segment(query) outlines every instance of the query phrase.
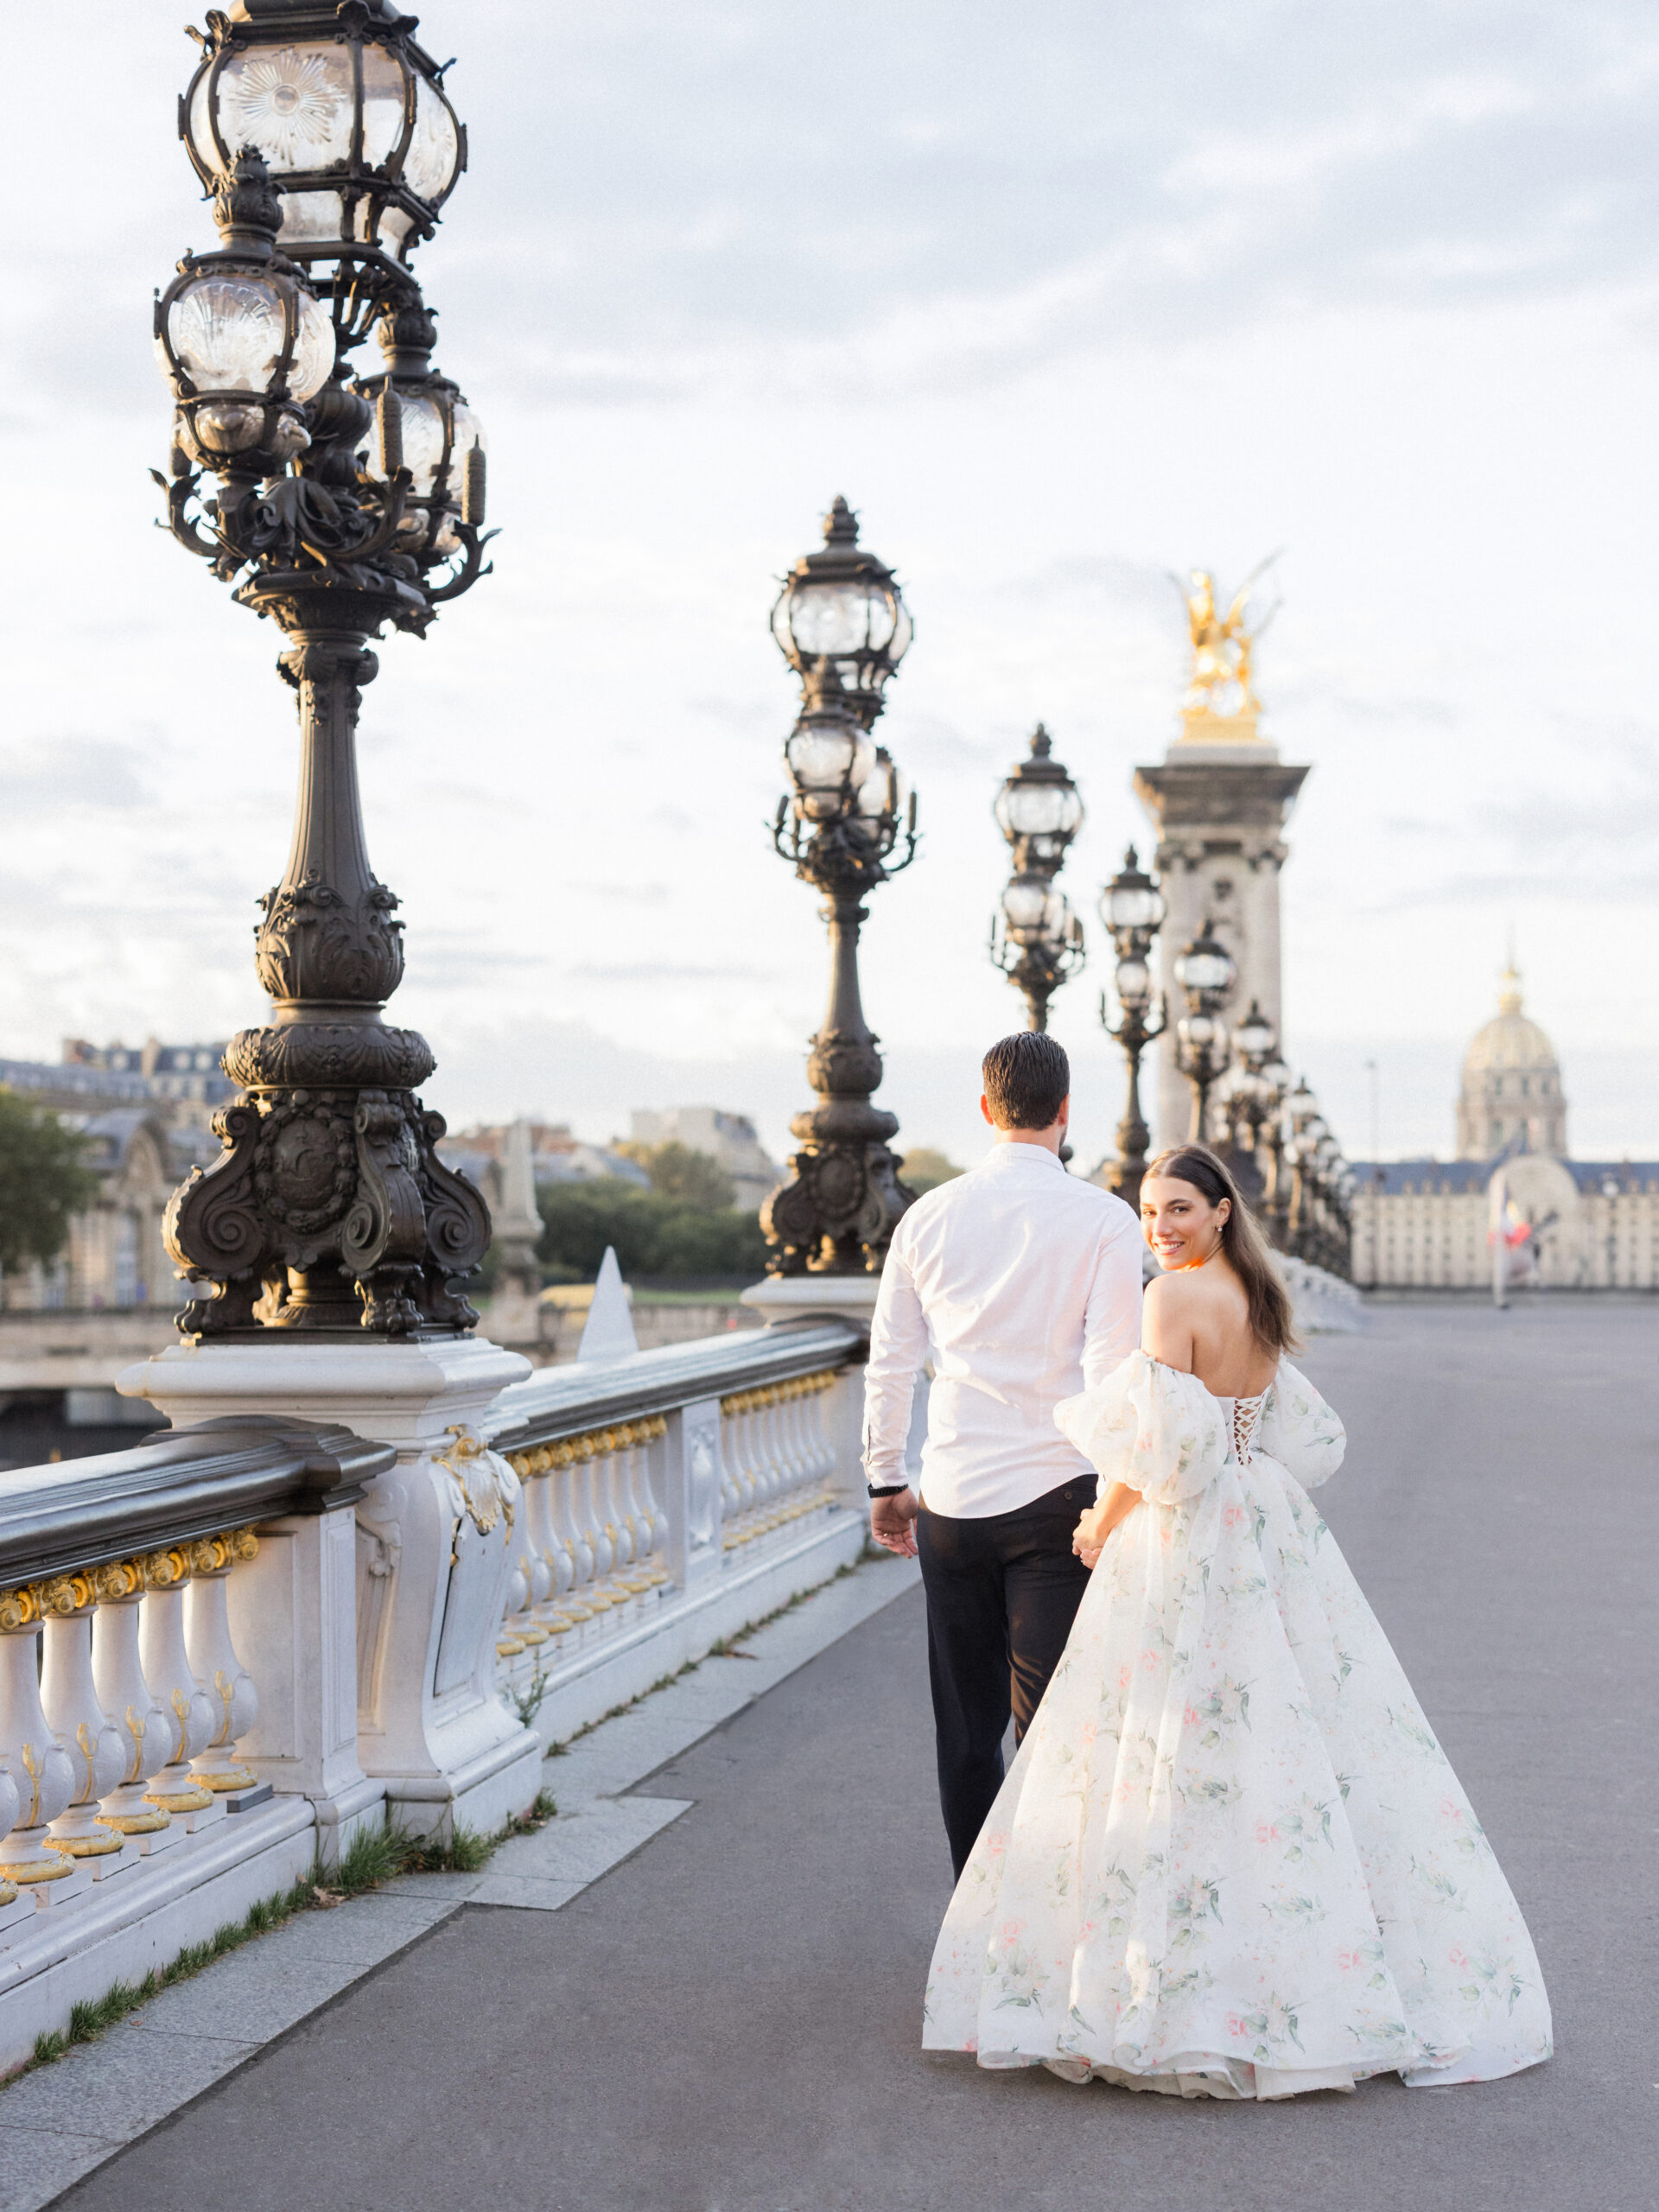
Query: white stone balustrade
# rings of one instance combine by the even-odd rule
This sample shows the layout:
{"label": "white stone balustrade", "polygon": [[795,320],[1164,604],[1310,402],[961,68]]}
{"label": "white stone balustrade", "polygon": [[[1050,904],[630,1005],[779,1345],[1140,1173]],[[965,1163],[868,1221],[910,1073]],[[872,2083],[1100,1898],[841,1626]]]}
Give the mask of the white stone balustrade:
{"label": "white stone balustrade", "polygon": [[0,2069],[15,2063],[78,2001],[96,1999],[341,1852],[365,1822],[422,1833],[493,1829],[536,1796],[543,1744],[569,1733],[856,1557],[867,1527],[861,1474],[853,1458],[862,1331],[827,1313],[788,1325],[529,1375],[518,1357],[469,1339],[400,1345],[212,1344],[178,1347],[120,1378],[182,1424],[124,1453],[0,1474]]}

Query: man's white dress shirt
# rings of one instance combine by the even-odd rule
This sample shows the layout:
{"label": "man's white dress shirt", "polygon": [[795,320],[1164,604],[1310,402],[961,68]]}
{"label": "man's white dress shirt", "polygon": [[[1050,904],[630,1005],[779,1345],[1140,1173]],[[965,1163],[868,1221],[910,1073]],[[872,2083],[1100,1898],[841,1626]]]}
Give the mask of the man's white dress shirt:
{"label": "man's white dress shirt", "polygon": [[868,1482],[878,1486],[903,1484],[915,1374],[931,1356],[934,1368],[922,1463],[922,1497],[928,1510],[950,1517],[982,1518],[1016,1510],[1074,1478],[1094,1478],[1090,1464],[1055,1427],[1052,1410],[1061,1399],[1101,1382],[1141,1342],[1141,1232],[1134,1213],[1120,1198],[1068,1173],[1054,1153],[1034,1143],[998,1142],[976,1168],[925,1194],[902,1216],[889,1248],[874,1311],[865,1393],[864,1461]]}

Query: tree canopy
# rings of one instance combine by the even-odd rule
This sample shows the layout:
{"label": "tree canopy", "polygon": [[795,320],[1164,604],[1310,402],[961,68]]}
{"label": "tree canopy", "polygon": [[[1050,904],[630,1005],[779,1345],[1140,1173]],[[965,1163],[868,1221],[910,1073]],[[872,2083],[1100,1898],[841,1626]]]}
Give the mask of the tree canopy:
{"label": "tree canopy", "polygon": [[708,1211],[722,1211],[734,1205],[734,1188],[731,1176],[717,1160],[675,1139],[652,1145],[631,1141],[619,1143],[614,1149],[641,1165],[650,1176],[653,1194]]}
{"label": "tree canopy", "polygon": [[0,1268],[12,1272],[35,1260],[47,1263],[57,1257],[67,1242],[71,1216],[90,1204],[98,1188],[97,1178],[81,1164],[84,1138],[48,1109],[34,1105],[9,1089],[0,1085]]}
{"label": "tree canopy", "polygon": [[941,1151],[928,1147],[913,1147],[903,1154],[899,1166],[900,1180],[918,1196],[944,1182],[960,1176],[965,1171],[953,1162]]}
{"label": "tree canopy", "polygon": [[756,1215],[731,1207],[705,1208],[615,1179],[543,1185],[537,1195],[544,1227],[537,1254],[555,1276],[585,1279],[595,1276],[607,1244],[613,1245],[624,1276],[760,1275],[768,1252]]}

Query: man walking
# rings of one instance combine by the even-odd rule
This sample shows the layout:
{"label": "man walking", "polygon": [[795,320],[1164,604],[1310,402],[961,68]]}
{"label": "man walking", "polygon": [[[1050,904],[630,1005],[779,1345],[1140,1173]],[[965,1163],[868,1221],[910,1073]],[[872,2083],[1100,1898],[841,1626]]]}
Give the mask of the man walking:
{"label": "man walking", "polygon": [[[891,1243],[875,1308],[866,1381],[864,1457],[874,1540],[893,1552],[919,1557],[925,1594],[941,1801],[956,1874],[959,1875],[1003,1779],[1002,1741],[1011,1713],[1022,1737],[1065,1646],[1089,1575],[1071,1548],[1077,1519],[1094,1498],[1095,1471],[1052,1423],[1060,1399],[1097,1384],[1140,1343],[1141,1243],[1136,1218],[1121,1199],[1067,1173],[1058,1157],[1069,1119],[1069,1065],[1063,1047],[1045,1033],[1022,1033],[1001,1039],[983,1058],[982,1109],[996,1141],[979,1167],[925,1194],[903,1217]],[[919,1500],[906,1486],[905,1457],[915,1376],[928,1357],[934,1364]]]}

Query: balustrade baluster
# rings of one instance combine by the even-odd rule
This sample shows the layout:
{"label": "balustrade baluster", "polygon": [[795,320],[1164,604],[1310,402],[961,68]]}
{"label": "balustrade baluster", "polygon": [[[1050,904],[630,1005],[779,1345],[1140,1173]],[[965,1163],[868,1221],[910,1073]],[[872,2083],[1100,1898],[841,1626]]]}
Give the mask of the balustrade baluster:
{"label": "balustrade baluster", "polygon": [[91,1575],[65,1578],[73,1605],[48,1605],[44,1620],[41,1695],[45,1718],[73,1764],[75,1787],[67,1808],[53,1821],[47,1840],[51,1847],[86,1863],[94,1880],[137,1866],[141,1855],[133,1843],[99,1818],[100,1802],[124,1779],[128,1762],[128,1742],[123,1728],[103,1709],[93,1677],[92,1640],[96,1596]]}
{"label": "balustrade baluster", "polygon": [[49,1825],[66,1811],[76,1791],[75,1765],[48,1721],[40,1695],[39,1643],[41,1622],[48,1610],[73,1611],[78,1599],[67,1580],[0,1592],[0,1758],[16,1789],[19,1802],[15,1824],[0,1848],[0,1879],[33,1895],[38,1905],[54,1904],[88,1885],[90,1874],[73,1856],[51,1847]]}
{"label": "balustrade baluster", "polygon": [[597,1503],[612,1549],[612,1567],[608,1589],[614,1608],[628,1607],[635,1593],[627,1571],[633,1555],[632,1535],[620,1482],[622,1461],[621,1430],[611,1428],[600,1433],[597,1440],[596,1478]]}
{"label": "balustrade baluster", "polygon": [[152,1693],[143,1669],[139,1632],[145,1584],[143,1563],[134,1559],[95,1569],[92,1580],[98,1604],[93,1621],[92,1658],[94,1681],[100,1704],[123,1732],[128,1758],[122,1779],[100,1802],[99,1820],[111,1830],[137,1839],[140,1853],[147,1855],[183,1842],[186,1831],[149,1799],[148,1789],[171,1756],[176,1723]]}
{"label": "balustrade baluster", "polygon": [[213,1706],[191,1669],[184,1634],[183,1599],[190,1568],[185,1548],[175,1547],[146,1555],[142,1562],[146,1587],[140,1623],[140,1653],[144,1675],[172,1726],[168,1762],[154,1777],[147,1795],[149,1802],[182,1819],[189,1833],[224,1815],[225,1806],[190,1771],[190,1763],[207,1751],[218,1729]]}
{"label": "balustrade baluster", "polygon": [[188,1547],[189,1580],[183,1592],[183,1628],[188,1665],[208,1700],[215,1726],[206,1748],[192,1759],[191,1777],[195,1784],[217,1796],[257,1788],[258,1776],[236,1758],[236,1742],[253,1727],[259,1708],[255,1684],[235,1651],[229,1626],[226,1582],[236,1564],[257,1556],[257,1540],[251,1529],[243,1529],[199,1541]]}
{"label": "balustrade baluster", "polygon": [[572,1579],[565,1609],[579,1624],[590,1623],[594,1616],[587,1600],[594,1570],[594,1554],[587,1538],[582,1516],[582,1476],[575,1440],[564,1439],[552,1446],[555,1484],[554,1518],[570,1560]]}
{"label": "balustrade baluster", "polygon": [[608,1614],[617,1601],[609,1586],[615,1564],[614,1544],[606,1525],[600,1434],[594,1432],[575,1440],[579,1455],[581,1511],[594,1561],[592,1586],[587,1594],[587,1603],[597,1614]]}
{"label": "balustrade baluster", "polygon": [[524,1481],[526,1537],[541,1560],[546,1582],[533,1613],[534,1623],[550,1637],[567,1633],[575,1624],[560,1603],[574,1576],[572,1562],[552,1519],[552,1455],[545,1446],[536,1452],[516,1455],[511,1462]]}
{"label": "balustrade baluster", "polygon": [[651,1587],[664,1586],[670,1578],[664,1563],[667,1539],[666,1516],[658,1502],[652,1469],[652,1447],[668,1433],[666,1417],[657,1415],[633,1425],[636,1441],[632,1466],[638,1511],[646,1532],[645,1567]]}
{"label": "balustrade baluster", "polygon": [[777,1386],[769,1386],[757,1394],[759,1401],[756,1419],[756,1534],[768,1532],[775,1522],[775,1502],[783,1485],[783,1466],[778,1452],[777,1427],[779,1393]]}

